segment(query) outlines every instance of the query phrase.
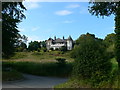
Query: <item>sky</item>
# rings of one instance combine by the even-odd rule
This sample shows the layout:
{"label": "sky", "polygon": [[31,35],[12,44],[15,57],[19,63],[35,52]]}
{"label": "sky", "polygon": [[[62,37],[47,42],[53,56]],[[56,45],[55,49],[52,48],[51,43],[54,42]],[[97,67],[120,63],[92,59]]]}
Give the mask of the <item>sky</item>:
{"label": "sky", "polygon": [[88,32],[95,35],[97,37],[104,39],[107,34],[114,33],[114,15],[112,15],[109,17],[105,17],[104,19],[101,17],[99,17],[99,18],[93,15],[92,15],[88,12],[88,8],[89,4],[88,2],[24,2],[23,4],[27,9],[28,10],[23,13],[26,15],[26,19],[22,20],[22,21],[18,26],[18,28],[20,32],[20,34],[25,35],[28,37],[28,42],[33,41],[41,41],[46,40],[51,37],[52,38],[54,38],[55,35],[58,38],[62,38],[63,36],[67,39],[69,36],[70,35],[75,41],[81,34],[85,34]]}

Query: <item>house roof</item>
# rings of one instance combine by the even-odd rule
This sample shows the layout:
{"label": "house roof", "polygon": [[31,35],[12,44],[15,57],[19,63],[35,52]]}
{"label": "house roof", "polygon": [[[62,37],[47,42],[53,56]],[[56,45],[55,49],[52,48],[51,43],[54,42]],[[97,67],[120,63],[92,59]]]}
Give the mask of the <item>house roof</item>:
{"label": "house roof", "polygon": [[70,37],[69,35],[68,40],[72,40],[71,35]]}
{"label": "house roof", "polygon": [[51,38],[47,39],[50,40],[54,40]]}
{"label": "house roof", "polygon": [[51,38],[48,39],[48,41],[51,40],[55,43],[64,43],[68,41],[66,40],[72,40],[73,41],[70,35],[68,38],[69,39],[62,39],[58,38],[54,40]]}
{"label": "house roof", "polygon": [[61,43],[65,41],[64,40],[59,38],[58,38],[55,40],[53,41],[56,42],[57,44],[57,42]]}

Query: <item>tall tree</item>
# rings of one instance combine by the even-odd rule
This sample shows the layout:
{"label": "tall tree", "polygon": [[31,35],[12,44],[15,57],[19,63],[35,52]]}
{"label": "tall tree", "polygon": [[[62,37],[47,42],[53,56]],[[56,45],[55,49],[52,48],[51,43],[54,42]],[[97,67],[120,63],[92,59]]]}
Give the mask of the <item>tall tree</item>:
{"label": "tall tree", "polygon": [[[115,16],[115,32],[116,36],[115,41],[115,47],[116,59],[118,63],[119,68],[120,66],[120,1],[118,2],[94,2],[90,3],[93,5],[89,6],[89,12],[93,15],[98,16],[102,16],[102,17],[106,16],[110,16],[112,14],[116,15]],[[94,0],[96,1],[98,0]]]}
{"label": "tall tree", "polygon": [[22,2],[2,2],[2,28],[3,26],[2,31],[2,55],[5,57],[9,57],[14,51],[14,44],[16,43],[18,34],[19,34],[18,27],[17,28],[18,22],[19,24],[24,17],[25,19],[25,15],[23,14],[24,10],[25,10],[27,9],[23,6]]}

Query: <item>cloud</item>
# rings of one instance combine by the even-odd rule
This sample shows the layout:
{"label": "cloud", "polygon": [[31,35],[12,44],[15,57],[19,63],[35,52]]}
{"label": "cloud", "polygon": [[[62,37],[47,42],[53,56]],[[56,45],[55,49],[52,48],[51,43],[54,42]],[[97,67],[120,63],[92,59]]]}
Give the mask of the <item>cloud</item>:
{"label": "cloud", "polygon": [[36,31],[40,29],[40,27],[33,27],[31,31]]}
{"label": "cloud", "polygon": [[74,12],[72,12],[68,10],[63,10],[55,12],[56,15],[64,16],[65,15],[69,15],[73,13]]}
{"label": "cloud", "polygon": [[74,22],[70,20],[67,20],[63,21],[63,23],[72,23]]}
{"label": "cloud", "polygon": [[31,9],[35,9],[41,7],[38,2],[25,2],[23,4],[25,5],[26,9],[29,9],[27,10]]}
{"label": "cloud", "polygon": [[65,8],[77,8],[81,6],[78,4],[72,4],[70,5],[69,5]]}

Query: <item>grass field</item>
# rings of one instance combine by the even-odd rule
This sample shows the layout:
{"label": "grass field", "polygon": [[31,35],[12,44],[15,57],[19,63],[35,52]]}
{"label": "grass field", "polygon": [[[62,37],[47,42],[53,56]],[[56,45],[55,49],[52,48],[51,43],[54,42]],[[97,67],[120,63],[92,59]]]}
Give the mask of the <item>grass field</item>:
{"label": "grass field", "polygon": [[[62,57],[66,59],[66,61],[71,62],[74,60],[71,58],[70,57],[70,53],[69,52],[63,53],[60,51],[51,51],[49,52],[41,52],[43,53],[39,52],[16,52],[14,56],[7,60],[16,61],[26,61],[41,62],[55,62],[56,61],[55,58],[58,57]],[[3,62],[5,60],[6,62],[6,59],[3,59]]]}

